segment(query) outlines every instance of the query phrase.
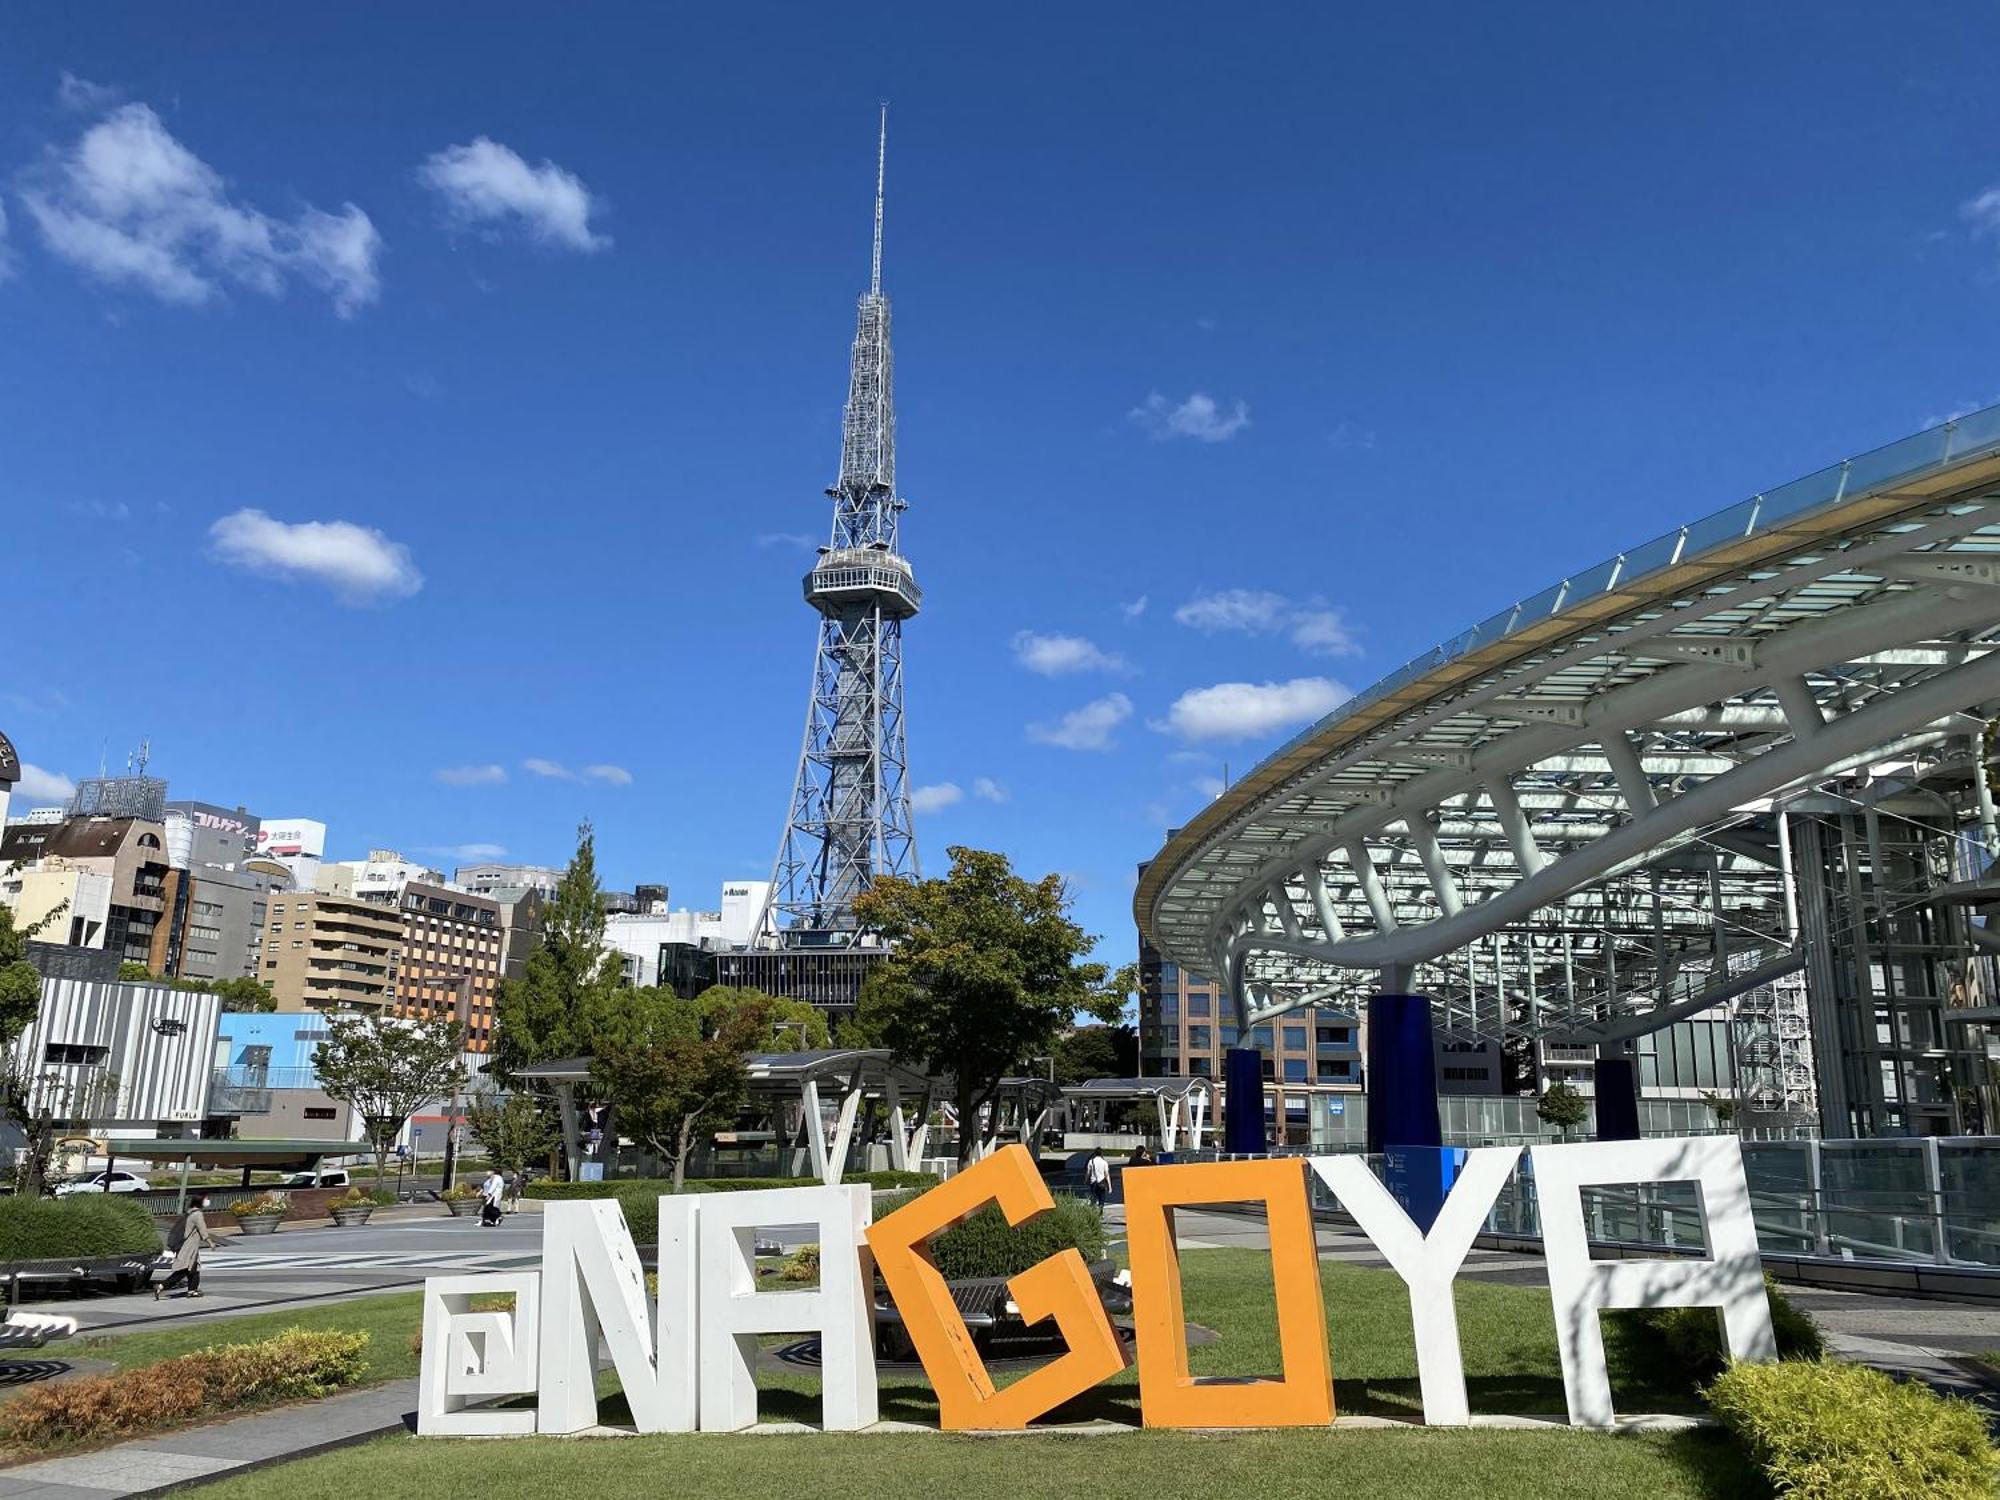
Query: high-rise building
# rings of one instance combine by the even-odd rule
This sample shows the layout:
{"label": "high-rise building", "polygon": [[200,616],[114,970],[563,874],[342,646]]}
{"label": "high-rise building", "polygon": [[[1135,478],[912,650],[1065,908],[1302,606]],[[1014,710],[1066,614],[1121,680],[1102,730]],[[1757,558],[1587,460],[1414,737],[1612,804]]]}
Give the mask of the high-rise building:
{"label": "high-rise building", "polygon": [[564,874],[561,868],[524,864],[483,863],[456,867],[453,876],[454,883],[478,894],[492,894],[497,891],[516,888],[537,890],[545,898],[552,898]]}
{"label": "high-rise building", "polygon": [[256,852],[258,856],[281,864],[290,872],[297,889],[309,890],[314,887],[319,868],[324,856],[327,826],[313,819],[262,819],[256,833]]}
{"label": "high-rise building", "polygon": [[477,895],[437,882],[412,879],[401,886],[397,899],[404,926],[395,970],[391,1008],[398,1014],[427,1018],[443,1016],[457,1019],[464,1031],[467,1051],[486,1052],[492,1032],[494,1004],[503,964],[503,929],[500,903],[491,897]]}
{"label": "high-rise building", "polygon": [[[879,139],[870,287],[859,299],[838,480],[827,492],[834,505],[830,540],[803,581],[805,599],[818,616],[818,636],[803,749],[776,862],[770,906],[784,960],[745,957],[788,993],[849,1006],[859,994],[845,979],[866,969],[854,956],[870,946],[854,920],[853,901],[879,875],[914,875],[918,869],[907,783],[903,702],[902,627],[920,608],[921,592],[899,547],[900,517],[906,506],[896,487],[890,303],[882,291],[883,180],[886,146],[886,108]],[[807,977],[816,955],[846,955],[819,980]]]}
{"label": "high-rise building", "polygon": [[0,838],[0,869],[73,870],[110,878],[100,943],[86,936],[84,946],[100,947],[124,961],[148,964],[152,962],[155,931],[165,917],[169,864],[164,823],[128,816],[73,816],[58,824],[12,824]]}
{"label": "high-rise building", "polygon": [[396,968],[403,944],[404,923],[398,907],[318,890],[298,890],[271,897],[258,976],[271,987],[279,1011],[376,1011],[393,1001]]}

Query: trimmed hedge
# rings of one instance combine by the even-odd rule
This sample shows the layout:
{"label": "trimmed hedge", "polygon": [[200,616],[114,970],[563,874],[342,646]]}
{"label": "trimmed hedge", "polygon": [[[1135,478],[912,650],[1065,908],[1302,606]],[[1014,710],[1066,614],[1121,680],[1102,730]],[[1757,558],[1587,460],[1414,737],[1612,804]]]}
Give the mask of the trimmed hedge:
{"label": "trimmed hedge", "polygon": [[[1697,1384],[1709,1381],[1730,1365],[1718,1310],[1709,1306],[1625,1311],[1612,1316],[1623,1318],[1663,1345],[1668,1356]],[[1764,1280],[1780,1360],[1817,1360],[1826,1353],[1822,1335],[1810,1316],[1796,1308],[1778,1283],[1767,1273]]]}
{"label": "trimmed hedge", "polygon": [[[986,1206],[932,1240],[933,1261],[948,1281],[1015,1276],[1062,1250],[1076,1248],[1088,1264],[1104,1256],[1105,1236],[1102,1213],[1093,1202],[1059,1193],[1054,1198],[1054,1209],[1018,1228],[1009,1225],[997,1205]],[[913,1192],[878,1207],[877,1220],[917,1197]]]}
{"label": "trimmed hedge", "polygon": [[138,1203],[116,1194],[80,1194],[58,1199],[12,1196],[0,1198],[0,1262],[75,1258],[80,1259],[157,1253],[161,1242],[151,1213]]}
{"label": "trimmed hedge", "polygon": [[358,1383],[364,1377],[367,1333],[317,1332],[295,1328],[257,1343],[216,1346],[128,1371],[33,1387],[0,1408],[0,1443],[40,1450],[161,1430],[240,1410],[294,1400],[318,1398]]}
{"label": "trimmed hedge", "polygon": [[1840,1362],[1792,1361],[1735,1365],[1718,1377],[1705,1393],[1714,1413],[1743,1441],[1775,1490],[1793,1500],[1991,1500],[2000,1481],[2000,1458],[1988,1436],[1985,1415],[1969,1402],[1940,1395],[1920,1384],[1899,1382],[1874,1369]]}
{"label": "trimmed hedge", "polygon": [[[675,1190],[670,1179],[623,1179],[593,1182],[540,1179],[528,1183],[523,1196],[533,1199],[558,1200],[621,1198],[633,1193],[648,1192],[654,1196],[671,1195]],[[821,1185],[817,1177],[751,1178],[687,1179],[680,1190],[684,1193],[724,1192]],[[883,1190],[932,1186],[939,1180],[934,1174],[902,1171],[845,1174],[841,1182]]]}

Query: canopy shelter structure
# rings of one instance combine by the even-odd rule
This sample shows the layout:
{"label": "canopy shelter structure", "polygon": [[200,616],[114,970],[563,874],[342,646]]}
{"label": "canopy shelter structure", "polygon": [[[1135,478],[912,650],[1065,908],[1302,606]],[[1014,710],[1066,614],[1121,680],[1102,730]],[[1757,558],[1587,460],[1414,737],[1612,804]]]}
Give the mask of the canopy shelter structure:
{"label": "canopy shelter structure", "polygon": [[891,1168],[898,1171],[917,1170],[925,1154],[931,1110],[940,1085],[926,1075],[898,1062],[884,1049],[825,1049],[754,1055],[746,1059],[751,1100],[788,1124],[795,1164],[829,1185],[839,1183],[858,1133],[863,1149],[885,1134]]}
{"label": "canopy shelter structure", "polygon": [[[1675,529],[1511,604],[1367,688],[1274,753],[1177,831],[1144,871],[1134,901],[1141,929],[1166,958],[1219,981],[1244,1029],[1308,1005],[1355,1010],[1367,997],[1422,995],[1443,1034],[1503,1044],[1582,1044],[1607,1057],[1636,1037],[1729,1001],[1798,989],[1816,913],[1800,909],[1789,805],[1811,796],[1858,809],[1864,799],[1954,789],[1945,802],[1977,811],[1968,831],[1944,822],[1942,836],[1971,841],[1982,871],[2000,846],[1981,746],[2000,691],[2000,409],[1988,409],[1854,458]],[[1901,896],[1880,858],[1870,901],[1893,908]],[[1837,1045],[1838,1025],[1816,1016],[1810,1028],[1823,1047]],[[1861,919],[1832,901],[1825,919],[1838,927]]]}
{"label": "canopy shelter structure", "polygon": [[297,1172],[316,1169],[327,1156],[352,1156],[365,1149],[357,1142],[322,1140],[232,1140],[186,1139],[126,1140],[105,1139],[103,1144],[104,1172],[110,1173],[119,1161],[143,1161],[159,1165],[178,1164],[179,1198],[176,1211],[185,1207],[190,1175],[194,1169],[211,1170],[242,1169],[242,1187],[249,1188],[253,1170]]}
{"label": "canopy shelter structure", "polygon": [[[930,1113],[942,1086],[922,1073],[896,1062],[886,1049],[821,1049],[750,1055],[745,1060],[751,1106],[778,1122],[801,1173],[837,1185],[859,1132],[863,1147],[884,1136],[891,1164],[897,1170],[914,1170],[925,1154]],[[592,1059],[580,1056],[519,1069],[518,1078],[550,1086],[572,1160],[577,1160],[580,1137],[579,1090],[588,1084]]]}
{"label": "canopy shelter structure", "polygon": [[[984,1159],[1009,1143],[1020,1143],[1035,1153],[1057,1105],[1061,1102],[1062,1090],[1052,1079],[1040,1077],[1007,1077],[1000,1080],[994,1092],[980,1109],[974,1127],[979,1131],[971,1159]],[[962,1133],[967,1122],[958,1121]]]}
{"label": "canopy shelter structure", "polygon": [[1094,1079],[1064,1087],[1061,1096],[1072,1113],[1072,1125],[1078,1112],[1084,1112],[1090,1125],[1103,1132],[1107,1127],[1106,1115],[1111,1107],[1150,1100],[1155,1108],[1162,1153],[1203,1149],[1204,1133],[1214,1112],[1215,1089],[1210,1079],[1199,1075],[1186,1076]]}

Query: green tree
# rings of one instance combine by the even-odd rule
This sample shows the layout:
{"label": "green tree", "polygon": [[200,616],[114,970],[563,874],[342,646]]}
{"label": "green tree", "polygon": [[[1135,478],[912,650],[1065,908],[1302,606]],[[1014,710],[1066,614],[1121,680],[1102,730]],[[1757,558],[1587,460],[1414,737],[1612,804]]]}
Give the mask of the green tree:
{"label": "green tree", "polygon": [[1719,1126],[1729,1127],[1735,1122],[1738,1111],[1738,1100],[1733,1096],[1710,1091],[1703,1091],[1702,1099]]}
{"label": "green tree", "polygon": [[809,1003],[785,997],[769,995],[754,988],[715,985],[694,1000],[707,1026],[718,1031],[733,1021],[741,1022],[736,1034],[745,1039],[746,1051],[768,1053],[810,1050],[828,1047],[831,1037],[824,1012]]}
{"label": "green tree", "polygon": [[0,1113],[21,1132],[25,1140],[12,1177],[17,1193],[36,1197],[45,1191],[57,1120],[79,1109],[88,1112],[96,1107],[106,1086],[115,1094],[116,1080],[104,1074],[78,1082],[66,1082],[56,1071],[38,1072],[17,1062],[14,1047],[38,1014],[42,985],[41,973],[27,960],[27,943],[62,915],[68,903],[62,903],[27,927],[16,926],[11,908],[0,906]]}
{"label": "green tree", "polygon": [[1563,1082],[1555,1082],[1543,1093],[1536,1105],[1536,1114],[1544,1122],[1557,1128],[1566,1140],[1570,1130],[1584,1121],[1589,1113],[1589,1101],[1573,1087]]}
{"label": "green tree", "polygon": [[1081,961],[1096,941],[1070,918],[1070,896],[1058,875],[1031,882],[1015,874],[1003,854],[952,846],[950,873],[941,879],[878,878],[855,902],[856,918],[890,944],[888,954],[868,977],[854,1034],[875,1035],[902,1060],[954,1080],[960,1163],[968,1162],[977,1143],[979,1111],[993,1098],[1000,1081],[1032,1055],[1046,1053],[1081,1013],[1109,1023],[1121,1013],[1125,996],[1108,984],[1105,965]]}
{"label": "green tree", "polygon": [[120,962],[117,973],[117,979],[121,982],[151,982],[155,977],[147,964],[129,959]]}
{"label": "green tree", "polygon": [[1066,1086],[1097,1078],[1128,1078],[1136,1076],[1138,1069],[1138,1042],[1136,1030],[1128,1025],[1099,1025],[1078,1027],[1055,1041],[1053,1052],[1055,1081]]}
{"label": "green tree", "polygon": [[420,1019],[373,1015],[330,1014],[327,1039],[314,1048],[314,1065],[322,1089],[332,1098],[349,1104],[363,1120],[366,1137],[375,1155],[377,1186],[385,1180],[387,1156],[406,1122],[423,1104],[449,1095],[465,1083],[461,1032],[455,1018]]}
{"label": "green tree", "polygon": [[[593,829],[587,821],[579,826],[577,848],[543,916],[539,944],[528,954],[521,976],[504,980],[497,991],[491,1059],[498,1080],[545,1097],[552,1091],[518,1077],[522,1068],[594,1052],[593,1027],[621,984],[617,954],[606,945],[602,889],[596,872]],[[571,1163],[581,1155],[571,1119],[563,1120],[564,1147]]]}
{"label": "green tree", "polygon": [[684,1183],[688,1160],[702,1133],[733,1122],[745,1102],[747,1083],[744,1059],[750,1052],[768,1050],[779,1021],[797,1004],[753,991],[715,987],[696,999],[684,1000],[667,987],[622,991],[601,1017],[597,1031],[598,1049],[592,1067],[592,1086],[610,1106],[614,1133],[636,1139],[669,1164],[676,1189]]}
{"label": "green tree", "polygon": [[484,1092],[473,1099],[465,1111],[469,1131],[493,1163],[510,1173],[525,1170],[530,1163],[543,1160],[559,1134],[542,1102],[526,1094],[516,1093],[500,1098]]}

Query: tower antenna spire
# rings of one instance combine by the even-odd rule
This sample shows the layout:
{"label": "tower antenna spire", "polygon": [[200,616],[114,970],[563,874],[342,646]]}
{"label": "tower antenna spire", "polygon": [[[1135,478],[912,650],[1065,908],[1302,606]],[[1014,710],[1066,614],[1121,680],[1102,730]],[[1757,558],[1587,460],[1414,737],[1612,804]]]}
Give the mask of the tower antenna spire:
{"label": "tower antenna spire", "polygon": [[881,101],[878,140],[878,162],[877,189],[875,197],[873,247],[870,294],[879,297],[881,289],[882,246],[886,144],[886,120],[887,100]]}

